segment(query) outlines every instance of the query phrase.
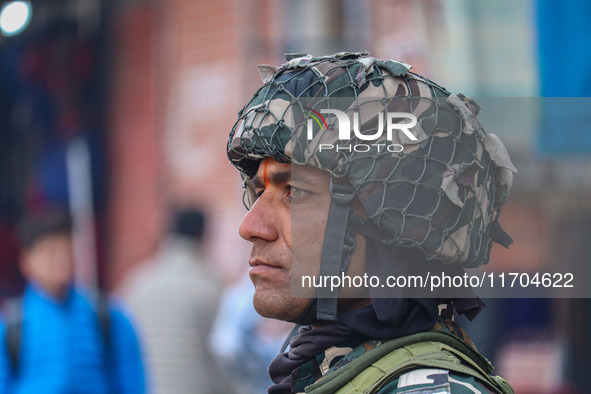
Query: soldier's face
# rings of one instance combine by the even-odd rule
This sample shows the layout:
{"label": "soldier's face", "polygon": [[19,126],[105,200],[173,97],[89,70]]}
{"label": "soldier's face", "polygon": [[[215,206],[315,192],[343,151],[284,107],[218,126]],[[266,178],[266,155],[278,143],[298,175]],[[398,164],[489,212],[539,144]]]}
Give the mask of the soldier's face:
{"label": "soldier's face", "polygon": [[[249,261],[250,267],[250,277],[255,287],[254,305],[257,312],[263,316],[289,321],[301,316],[317,289],[303,289],[304,293],[298,292],[298,298],[292,297],[290,289],[292,277],[296,280],[303,275],[317,276],[319,272],[324,237],[331,198],[329,192],[329,173],[311,167],[299,166],[292,171],[292,166],[272,159],[266,159],[260,165],[252,184],[258,198],[242,221],[239,231],[241,237],[253,243]],[[364,258],[365,245],[359,236],[357,247],[352,256],[349,273],[365,269]],[[352,304],[348,302],[345,306],[348,310]],[[339,302],[340,312],[344,310]]]}

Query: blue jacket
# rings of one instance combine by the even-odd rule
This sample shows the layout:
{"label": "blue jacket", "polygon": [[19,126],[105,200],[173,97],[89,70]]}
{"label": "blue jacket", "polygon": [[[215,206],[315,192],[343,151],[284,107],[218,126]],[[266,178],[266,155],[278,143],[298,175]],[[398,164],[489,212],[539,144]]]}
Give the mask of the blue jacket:
{"label": "blue jacket", "polygon": [[5,346],[5,325],[0,322],[0,394],[45,393],[49,394],[92,393],[145,393],[145,379],[138,341],[131,324],[121,311],[111,305],[109,314],[111,342],[111,358],[105,347],[105,343],[93,302],[79,291],[71,288],[65,300],[59,302],[35,285],[28,285],[23,297],[23,318],[19,365],[18,371],[13,373]]}

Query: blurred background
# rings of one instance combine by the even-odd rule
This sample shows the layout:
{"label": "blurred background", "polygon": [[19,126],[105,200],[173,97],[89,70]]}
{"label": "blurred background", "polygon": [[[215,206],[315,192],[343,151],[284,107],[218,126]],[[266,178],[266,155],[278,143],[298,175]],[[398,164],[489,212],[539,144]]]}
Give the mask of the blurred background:
{"label": "blurred background", "polygon": [[[249,247],[236,231],[244,212],[240,175],[226,160],[225,145],[238,111],[261,84],[257,64],[281,65],[284,53],[299,52],[321,55],[344,51],[368,51],[375,57],[403,60],[417,72],[452,90],[476,98],[503,97],[527,102],[537,97],[587,97],[591,89],[591,3],[584,0],[505,0],[476,2],[469,0],[261,0],[35,0],[8,8],[10,1],[1,1],[0,35],[0,298],[20,293],[24,284],[17,267],[19,248],[14,229],[22,214],[55,204],[68,205],[74,217],[77,281],[125,296],[131,278],[157,254],[170,227],[171,213],[179,207],[197,207],[206,214],[208,224],[203,247],[206,263],[217,278],[220,290],[235,291],[246,274]],[[519,172],[500,221],[515,241],[509,250],[494,246],[489,269],[535,272],[551,262],[587,265],[591,260],[591,121],[584,116],[561,128],[549,127],[544,120],[553,115],[534,111],[522,124],[495,131],[487,128],[486,106],[482,114],[485,129],[500,134]],[[485,299],[490,308],[467,326],[475,343],[519,393],[586,393],[591,385],[591,302],[587,299]],[[284,328],[270,326],[260,332],[281,337]],[[248,301],[249,288],[240,293]]]}

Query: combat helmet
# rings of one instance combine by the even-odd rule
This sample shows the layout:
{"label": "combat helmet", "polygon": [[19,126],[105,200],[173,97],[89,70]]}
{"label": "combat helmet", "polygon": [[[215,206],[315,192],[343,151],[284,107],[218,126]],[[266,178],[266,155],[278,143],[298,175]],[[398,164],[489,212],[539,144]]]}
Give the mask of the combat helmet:
{"label": "combat helmet", "polygon": [[[263,65],[258,68],[264,84],[241,111],[231,132],[227,147],[228,157],[246,179],[253,177],[261,161],[269,157],[281,162],[312,166],[329,172],[332,201],[329,210],[320,271],[324,275],[336,275],[346,271],[355,236],[359,232],[393,248],[415,248],[428,260],[455,267],[475,267],[488,263],[492,241],[507,246],[513,241],[502,229],[498,221],[500,210],[508,195],[516,171],[505,148],[497,136],[485,132],[477,118],[480,107],[473,100],[460,94],[456,95],[424,77],[410,71],[411,66],[399,61],[377,59],[365,53],[344,52],[318,58],[301,54],[286,55],[287,62],[279,67]],[[317,298],[317,319],[334,321],[337,315],[335,294],[325,289]],[[364,221],[350,211],[355,196],[361,201],[369,219]],[[247,187],[247,200],[253,203],[255,196]],[[343,131],[343,122],[349,129]]]}

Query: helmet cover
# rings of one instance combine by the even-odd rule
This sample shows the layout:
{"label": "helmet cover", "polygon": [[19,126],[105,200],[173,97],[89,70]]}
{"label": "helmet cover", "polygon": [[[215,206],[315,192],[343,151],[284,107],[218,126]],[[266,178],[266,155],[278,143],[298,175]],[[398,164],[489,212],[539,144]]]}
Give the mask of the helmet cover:
{"label": "helmet cover", "polygon": [[[430,80],[409,71],[412,67],[402,62],[376,59],[364,53],[344,53],[322,57],[302,55],[287,56],[288,62],[279,67],[259,66],[259,71],[265,83],[242,110],[230,134],[227,151],[230,160],[247,179],[253,177],[261,160],[270,157],[280,162],[312,166],[329,172],[333,178],[345,180],[350,183],[371,220],[382,233],[382,242],[392,246],[418,248],[426,258],[465,267],[475,267],[488,262],[492,240],[508,246],[511,241],[498,224],[498,216],[510,190],[515,169],[504,146],[496,136],[485,132],[476,117],[481,107],[468,97],[452,94]],[[340,130],[340,121],[335,110],[346,114],[354,130]],[[412,127],[391,128],[391,123],[405,117],[403,126],[413,115],[416,122]],[[387,124],[389,132],[383,132]]]}

